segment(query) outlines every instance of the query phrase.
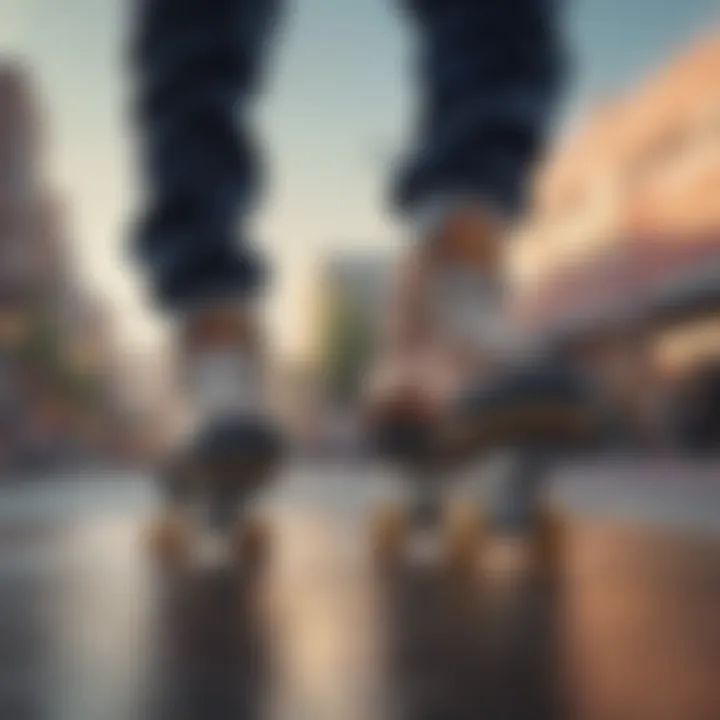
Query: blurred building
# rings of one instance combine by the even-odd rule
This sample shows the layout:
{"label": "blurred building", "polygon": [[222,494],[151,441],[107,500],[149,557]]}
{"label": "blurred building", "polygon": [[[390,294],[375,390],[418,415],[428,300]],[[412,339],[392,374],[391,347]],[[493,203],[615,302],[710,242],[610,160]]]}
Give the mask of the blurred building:
{"label": "blurred building", "polygon": [[717,188],[720,181],[720,86],[716,80],[720,72],[720,36],[701,41],[642,85],[614,100],[608,101],[591,113],[578,130],[560,144],[538,173],[533,208],[519,234],[517,265],[521,278],[528,283],[543,282],[557,270],[605,248],[639,237],[673,236],[683,243],[720,229],[720,207],[717,202]]}
{"label": "blurred building", "polygon": [[[642,340],[660,377],[654,387],[674,382],[720,359],[720,110],[720,35],[702,39],[642,84],[596,109],[555,149],[537,174],[532,210],[519,229],[513,262],[520,288],[520,313],[535,330],[586,339],[615,338],[615,348],[608,340],[602,352],[624,350]],[[635,373],[634,384],[651,384],[650,375]],[[602,355],[599,343],[592,343],[595,355]],[[634,366],[625,356],[624,367]]]}
{"label": "blurred building", "polygon": [[709,279],[720,277],[720,205],[717,201],[720,171],[720,36],[703,39],[643,84],[596,109],[569,138],[563,141],[538,172],[532,209],[518,233],[514,263],[530,314],[538,320],[558,320],[564,312],[577,312],[582,307],[601,315],[604,302],[608,309],[639,302],[641,291],[654,297],[697,278],[697,284],[710,285]]}
{"label": "blurred building", "polygon": [[316,361],[322,375],[322,385],[336,401],[350,401],[356,397],[384,322],[389,305],[390,281],[395,259],[388,253],[364,253],[349,251],[338,251],[327,258],[321,270],[315,299],[317,336],[316,347]]}
{"label": "blurred building", "polygon": [[114,354],[113,323],[107,307],[82,284],[74,266],[64,204],[46,182],[44,163],[46,139],[38,99],[33,91],[32,78],[24,66],[10,61],[0,62],[0,249],[4,261],[0,265],[0,463],[12,466],[28,466],[105,453],[113,433],[112,420],[114,415],[109,388],[113,381]]}

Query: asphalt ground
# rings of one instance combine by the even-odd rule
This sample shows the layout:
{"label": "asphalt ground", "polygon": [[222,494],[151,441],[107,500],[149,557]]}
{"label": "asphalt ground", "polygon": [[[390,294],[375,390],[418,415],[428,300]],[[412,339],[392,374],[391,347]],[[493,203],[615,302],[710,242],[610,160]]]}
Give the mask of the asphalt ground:
{"label": "asphalt ground", "polygon": [[380,572],[369,551],[367,513],[377,500],[393,492],[392,476],[372,466],[337,463],[302,463],[288,469],[268,498],[274,536],[274,553],[263,574],[220,567],[173,571],[155,565],[140,538],[159,505],[151,479],[140,474],[95,471],[21,483],[6,482],[0,490],[0,719],[87,720],[274,718],[297,720],[520,718],[572,718],[606,720],[715,720],[720,717],[720,464],[688,465],[667,462],[567,468],[555,478],[551,494],[566,521],[567,532],[557,575],[551,580],[528,572],[523,544],[494,540],[478,550],[477,570],[462,583],[451,582],[434,563],[411,562],[390,576]]}

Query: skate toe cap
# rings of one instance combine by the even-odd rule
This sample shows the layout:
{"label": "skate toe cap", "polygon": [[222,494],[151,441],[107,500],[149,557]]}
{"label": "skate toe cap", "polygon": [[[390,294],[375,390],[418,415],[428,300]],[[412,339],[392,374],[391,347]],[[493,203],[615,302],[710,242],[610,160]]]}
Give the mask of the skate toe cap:
{"label": "skate toe cap", "polygon": [[245,417],[227,417],[215,421],[201,430],[193,444],[193,453],[199,460],[224,460],[233,459],[270,462],[279,458],[283,450],[283,445],[279,431],[268,421],[257,418]]}
{"label": "skate toe cap", "polygon": [[370,441],[374,451],[382,457],[390,459],[416,461],[424,457],[429,457],[433,446],[434,432],[434,425],[427,420],[419,418],[397,416],[385,418],[370,428]]}
{"label": "skate toe cap", "polygon": [[458,400],[452,410],[451,431],[463,444],[478,445],[514,444],[539,441],[565,446],[590,439],[598,430],[599,419],[594,390],[588,379],[574,368],[553,361],[514,368],[490,381],[482,380],[469,388]]}

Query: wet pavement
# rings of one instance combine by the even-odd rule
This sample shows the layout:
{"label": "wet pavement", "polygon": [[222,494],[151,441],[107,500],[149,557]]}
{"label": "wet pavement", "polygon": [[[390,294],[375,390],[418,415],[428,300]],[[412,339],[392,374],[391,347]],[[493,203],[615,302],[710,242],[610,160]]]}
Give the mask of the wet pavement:
{"label": "wet pavement", "polygon": [[594,720],[714,720],[720,716],[720,532],[712,521],[720,515],[720,471],[655,473],[604,471],[587,487],[588,472],[571,472],[558,483],[567,502],[569,530],[560,573],[551,580],[525,572],[522,549],[498,542],[485,549],[473,578],[452,582],[432,565],[412,563],[391,576],[381,574],[368,553],[366,512],[384,480],[366,468],[306,467],[293,470],[272,504],[276,531],[274,559],[262,575],[210,568],[174,572],[153,565],[139,538],[155,503],[151,484],[140,476],[100,474],[56,479],[0,489],[0,718],[10,720],[177,720],[269,717],[293,720],[524,718],[576,718]]}

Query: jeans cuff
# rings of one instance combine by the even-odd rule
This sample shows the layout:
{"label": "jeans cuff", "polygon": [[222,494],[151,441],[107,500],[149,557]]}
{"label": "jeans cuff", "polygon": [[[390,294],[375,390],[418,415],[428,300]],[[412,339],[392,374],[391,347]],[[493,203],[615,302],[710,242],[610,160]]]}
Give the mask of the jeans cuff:
{"label": "jeans cuff", "polygon": [[154,296],[157,303],[162,309],[174,312],[186,312],[205,305],[228,301],[248,302],[258,297],[265,285],[267,272],[263,263],[256,257],[232,257],[217,258],[215,262],[204,264],[201,257],[196,264],[175,269],[175,272],[160,277],[154,288]]}
{"label": "jeans cuff", "polygon": [[460,192],[449,192],[435,195],[418,204],[409,211],[408,218],[415,235],[422,243],[431,242],[437,235],[449,216],[456,212],[469,209],[482,211],[500,222],[507,222],[508,213],[501,206],[486,195]]}

